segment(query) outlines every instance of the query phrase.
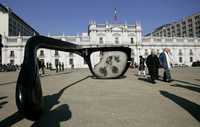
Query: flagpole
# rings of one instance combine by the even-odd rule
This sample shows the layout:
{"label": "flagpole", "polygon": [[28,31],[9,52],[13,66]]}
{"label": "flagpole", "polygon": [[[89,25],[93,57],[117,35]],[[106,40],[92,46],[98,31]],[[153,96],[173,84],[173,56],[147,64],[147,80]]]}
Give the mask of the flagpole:
{"label": "flagpole", "polygon": [[113,20],[114,18],[114,23],[117,23],[118,18],[117,15],[117,8],[115,8],[114,11],[114,15]]}

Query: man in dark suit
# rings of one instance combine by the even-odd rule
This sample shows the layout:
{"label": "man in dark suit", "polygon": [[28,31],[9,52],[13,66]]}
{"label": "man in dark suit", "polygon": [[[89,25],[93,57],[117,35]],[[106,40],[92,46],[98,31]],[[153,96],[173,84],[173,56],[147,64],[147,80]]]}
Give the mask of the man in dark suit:
{"label": "man in dark suit", "polygon": [[152,50],[150,55],[147,57],[146,64],[149,72],[150,78],[152,83],[156,83],[155,80],[156,79],[158,79],[158,70],[160,65],[159,60],[157,56],[158,55],[156,55],[154,50]]}

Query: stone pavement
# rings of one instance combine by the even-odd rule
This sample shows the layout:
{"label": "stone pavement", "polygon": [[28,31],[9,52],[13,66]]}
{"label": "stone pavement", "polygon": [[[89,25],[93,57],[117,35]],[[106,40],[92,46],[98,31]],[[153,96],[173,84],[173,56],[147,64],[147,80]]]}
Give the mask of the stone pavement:
{"label": "stone pavement", "polygon": [[129,69],[125,76],[120,79],[106,80],[91,78],[91,73],[86,69],[75,70],[57,74],[53,72],[45,76],[41,77],[43,93],[43,98],[45,106],[44,113],[39,121],[30,121],[22,117],[17,111],[15,103],[15,86],[18,73],[12,72],[0,73],[0,127],[6,126],[21,127],[36,127],[40,126],[45,127],[103,127],[200,127],[200,68],[175,68],[172,73],[173,77],[175,81],[168,83],[158,80],[156,84],[152,84],[142,78],[139,81],[136,70]]}

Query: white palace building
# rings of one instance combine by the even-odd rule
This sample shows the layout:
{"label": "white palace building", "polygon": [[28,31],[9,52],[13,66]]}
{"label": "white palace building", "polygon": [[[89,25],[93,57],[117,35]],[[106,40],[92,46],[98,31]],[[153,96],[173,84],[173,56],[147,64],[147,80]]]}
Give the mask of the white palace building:
{"label": "white palace building", "polygon": [[[142,29],[139,24],[134,24],[130,25],[126,24],[111,24],[107,23],[103,24],[96,24],[93,20],[88,27],[88,32],[80,35],[72,36],[64,36],[66,35],[58,36],[48,36],[50,37],[63,40],[63,41],[67,41],[88,47],[103,46],[107,45],[131,47],[132,51],[131,55],[133,63],[138,63],[138,59],[140,55],[146,57],[150,54],[151,50],[155,50],[158,55],[162,52],[163,48],[170,48],[173,56],[176,63],[181,65],[185,64],[190,66],[194,61],[200,60],[200,38],[176,37],[152,37],[154,36],[142,37],[141,33]],[[24,53],[24,48],[27,41],[31,36],[22,36],[2,36],[2,45],[3,43],[2,52],[2,64],[13,63],[11,64],[16,64],[20,65],[23,61]],[[55,69],[55,63],[58,62],[64,63],[66,68],[70,68],[73,63],[75,68],[87,68],[87,66],[84,62],[83,58],[75,54],[58,51],[46,49],[39,49],[37,53],[38,54],[38,58],[42,60],[46,63],[51,63]]]}
{"label": "white palace building", "polygon": [[[140,24],[131,24],[123,23],[125,24],[113,23],[109,23],[99,24],[94,21],[90,21],[88,27],[88,31],[79,35],[71,36],[62,35],[60,36],[47,36],[54,38],[59,39],[81,45],[85,47],[108,46],[121,46],[130,47],[132,50],[131,55],[132,59],[132,63],[139,63],[139,55],[146,57],[150,54],[151,50],[155,50],[159,56],[164,48],[170,48],[174,61],[178,64],[191,66],[192,62],[200,60],[200,38],[192,37],[169,37],[163,36],[159,37],[151,36],[142,37],[142,28]],[[28,39],[32,36],[39,33],[21,19],[14,13],[9,13],[10,10],[2,5],[0,7],[0,33],[1,49],[0,53],[1,57],[1,64],[8,64],[8,63],[20,65],[22,64],[24,56],[24,48]],[[89,67],[85,63],[82,57],[75,54],[52,50],[46,49],[39,49],[37,53],[39,59],[44,61],[46,63],[51,63],[53,68],[55,68],[55,63],[59,62],[64,64],[64,68],[70,68],[73,64],[75,68],[85,68]],[[95,57],[94,56],[93,61],[99,58]],[[18,32],[18,35],[15,34]]]}

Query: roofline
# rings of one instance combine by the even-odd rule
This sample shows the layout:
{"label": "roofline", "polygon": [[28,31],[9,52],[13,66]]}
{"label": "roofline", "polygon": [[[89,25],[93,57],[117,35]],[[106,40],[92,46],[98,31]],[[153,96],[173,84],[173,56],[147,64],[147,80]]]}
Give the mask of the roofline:
{"label": "roofline", "polygon": [[189,16],[186,16],[176,21],[171,22],[160,26],[156,28],[151,32],[146,34],[147,35],[153,33],[154,33],[159,30],[160,30],[164,27],[170,26],[174,24],[179,23],[185,20],[186,20],[186,19],[199,14],[200,16],[200,11],[195,13],[194,13]]}
{"label": "roofline", "polygon": [[4,10],[8,12],[8,8],[7,8],[2,4],[0,2],[0,7],[4,9]]}
{"label": "roofline", "polygon": [[39,35],[39,31],[38,33],[34,28],[31,27],[33,26],[31,26],[23,20],[17,15],[13,12],[11,11],[12,16],[13,15],[22,22],[30,28],[35,32],[35,34]]}

